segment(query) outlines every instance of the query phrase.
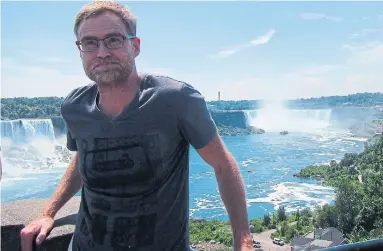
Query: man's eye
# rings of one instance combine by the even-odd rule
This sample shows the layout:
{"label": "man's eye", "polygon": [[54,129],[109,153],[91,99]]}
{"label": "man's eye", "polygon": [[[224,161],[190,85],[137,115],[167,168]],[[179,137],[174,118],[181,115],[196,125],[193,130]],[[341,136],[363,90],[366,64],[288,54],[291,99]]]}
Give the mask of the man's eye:
{"label": "man's eye", "polygon": [[88,46],[97,45],[97,41],[95,40],[86,40],[82,41],[82,43],[84,46]]}

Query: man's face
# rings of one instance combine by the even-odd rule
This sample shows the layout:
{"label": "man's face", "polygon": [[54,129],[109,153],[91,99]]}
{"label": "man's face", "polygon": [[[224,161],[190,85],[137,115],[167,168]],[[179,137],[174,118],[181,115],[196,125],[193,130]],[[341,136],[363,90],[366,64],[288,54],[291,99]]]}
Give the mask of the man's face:
{"label": "man's face", "polygon": [[[135,66],[135,57],[138,56],[140,49],[140,42],[139,38],[127,39],[123,39],[128,37],[128,32],[122,20],[115,14],[111,12],[106,12],[84,20],[83,20],[78,29],[78,40],[81,41],[83,49],[80,53],[82,59],[83,67],[87,76],[92,80],[99,84],[107,85],[120,83],[127,80]],[[98,41],[98,48],[97,46],[97,39],[107,39],[103,41]]]}

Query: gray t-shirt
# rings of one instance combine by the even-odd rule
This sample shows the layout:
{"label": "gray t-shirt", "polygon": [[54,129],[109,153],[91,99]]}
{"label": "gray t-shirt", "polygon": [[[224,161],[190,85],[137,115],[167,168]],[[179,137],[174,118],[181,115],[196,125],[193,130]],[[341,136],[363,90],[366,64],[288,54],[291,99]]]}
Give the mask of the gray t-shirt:
{"label": "gray t-shirt", "polygon": [[93,84],[75,89],[64,99],[61,109],[68,131],[67,148],[78,153],[78,167],[83,180],[80,205],[73,237],[73,251],[97,250],[108,251],[136,250],[143,251],[182,251],[189,250],[189,234],[188,230],[189,214],[189,148],[190,144],[197,149],[207,145],[217,132],[215,124],[208,110],[203,96],[190,85],[164,76],[145,74],[135,99],[117,118],[110,118],[100,111],[97,106],[98,92],[97,86]]}

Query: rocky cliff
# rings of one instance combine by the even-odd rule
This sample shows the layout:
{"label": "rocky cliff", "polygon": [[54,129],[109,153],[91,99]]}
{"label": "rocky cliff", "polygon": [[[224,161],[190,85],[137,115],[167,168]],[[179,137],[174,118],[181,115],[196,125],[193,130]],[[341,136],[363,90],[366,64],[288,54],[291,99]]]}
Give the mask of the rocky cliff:
{"label": "rocky cliff", "polygon": [[211,110],[210,112],[212,116],[212,117],[215,122],[217,126],[227,126],[240,128],[245,129],[247,128],[247,123],[245,113],[242,111],[235,111],[215,110]]}

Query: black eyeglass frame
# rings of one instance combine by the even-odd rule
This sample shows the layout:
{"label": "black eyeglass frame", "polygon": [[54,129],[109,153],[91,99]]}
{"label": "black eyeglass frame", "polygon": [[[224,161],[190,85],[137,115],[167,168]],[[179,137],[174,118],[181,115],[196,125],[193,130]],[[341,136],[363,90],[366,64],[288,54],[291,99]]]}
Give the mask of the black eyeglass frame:
{"label": "black eyeglass frame", "polygon": [[[106,48],[111,49],[118,49],[123,47],[125,39],[126,40],[128,40],[136,38],[136,36],[132,35],[122,36],[124,35],[113,35],[102,39],[93,38],[85,40],[93,40],[97,41],[97,47],[94,48],[96,49],[88,50],[83,50],[81,47],[83,41],[79,40],[75,41],[75,43],[79,50],[85,52],[91,52],[96,51],[99,47],[99,43],[101,40],[104,44]],[[113,47],[111,48],[107,46],[106,40],[110,39],[117,36],[120,37],[123,39],[123,40],[120,46],[118,47]]]}

